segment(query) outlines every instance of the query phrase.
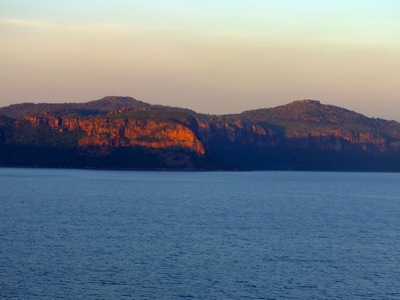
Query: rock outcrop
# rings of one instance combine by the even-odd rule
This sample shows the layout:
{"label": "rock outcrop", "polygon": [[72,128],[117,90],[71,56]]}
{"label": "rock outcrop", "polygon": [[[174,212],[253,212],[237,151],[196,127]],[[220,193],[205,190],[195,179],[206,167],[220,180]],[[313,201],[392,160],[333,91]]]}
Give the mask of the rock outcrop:
{"label": "rock outcrop", "polygon": [[30,122],[32,126],[37,128],[48,127],[57,132],[62,133],[69,131],[75,131],[83,134],[78,143],[80,148],[92,149],[90,152],[94,155],[110,155],[114,149],[119,147],[138,146],[155,149],[178,148],[194,152],[198,155],[204,155],[205,151],[201,141],[196,137],[195,133],[196,129],[187,126],[176,121],[138,120],[134,120],[123,118],[91,117],[87,118],[71,117],[44,116],[38,117],[24,116],[24,119]]}

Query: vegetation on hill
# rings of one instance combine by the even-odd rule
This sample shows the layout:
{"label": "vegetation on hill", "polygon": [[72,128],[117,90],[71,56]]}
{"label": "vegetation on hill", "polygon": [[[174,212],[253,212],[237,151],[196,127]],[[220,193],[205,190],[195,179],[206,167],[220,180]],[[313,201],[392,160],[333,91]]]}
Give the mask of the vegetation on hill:
{"label": "vegetation on hill", "polygon": [[121,97],[109,96],[101,99],[83,103],[62,103],[58,104],[50,103],[41,103],[37,104],[31,103],[14,104],[6,107],[0,108],[0,115],[12,117],[20,117],[24,115],[30,115],[34,116],[41,115],[44,113],[51,113],[57,115],[69,115],[90,116],[105,115],[111,112],[126,109],[140,109],[150,107],[150,104],[140,101],[130,97]]}

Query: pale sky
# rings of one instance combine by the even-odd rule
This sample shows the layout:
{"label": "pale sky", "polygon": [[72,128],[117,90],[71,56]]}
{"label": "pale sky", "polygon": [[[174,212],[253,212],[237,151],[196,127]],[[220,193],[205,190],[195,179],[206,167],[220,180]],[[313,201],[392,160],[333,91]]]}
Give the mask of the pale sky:
{"label": "pale sky", "polygon": [[326,104],[341,106],[373,117],[400,120],[400,0],[256,0],[142,0],[70,0],[66,1],[42,0],[0,0],[0,106],[23,102],[83,102],[109,95],[129,96],[154,104],[187,107],[204,113],[233,113],[245,110],[282,105],[298,99],[317,99]]}

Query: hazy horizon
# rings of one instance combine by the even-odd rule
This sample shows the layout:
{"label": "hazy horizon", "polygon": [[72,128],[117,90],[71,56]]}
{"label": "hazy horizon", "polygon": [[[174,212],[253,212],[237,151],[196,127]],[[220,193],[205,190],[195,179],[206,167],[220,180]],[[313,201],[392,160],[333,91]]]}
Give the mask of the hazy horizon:
{"label": "hazy horizon", "polygon": [[24,102],[83,102],[99,99],[107,95],[128,96],[153,104],[185,107],[204,113],[218,114],[235,113],[247,110],[282,105],[301,99],[315,99],[327,104],[343,107],[369,116],[400,121],[400,103],[397,91],[400,81],[400,2],[391,0],[336,1],[329,3],[316,0],[218,1],[157,0],[151,1],[84,1],[72,0],[65,3],[46,0],[33,1],[23,0],[19,1],[3,0],[0,4],[0,31],[3,43],[0,49],[0,106]]}

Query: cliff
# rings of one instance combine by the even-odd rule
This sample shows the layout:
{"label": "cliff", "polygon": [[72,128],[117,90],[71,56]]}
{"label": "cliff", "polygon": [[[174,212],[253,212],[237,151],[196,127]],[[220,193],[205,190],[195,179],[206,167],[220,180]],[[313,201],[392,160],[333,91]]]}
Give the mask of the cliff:
{"label": "cliff", "polygon": [[126,168],[155,169],[262,169],[400,171],[400,123],[371,118],[342,108],[323,104],[314,100],[303,100],[273,108],[248,111],[238,114],[218,116],[199,114],[191,110],[153,105],[127,97],[108,97],[86,103],[48,104],[20,104],[0,108],[0,165],[17,165],[65,167]]}

